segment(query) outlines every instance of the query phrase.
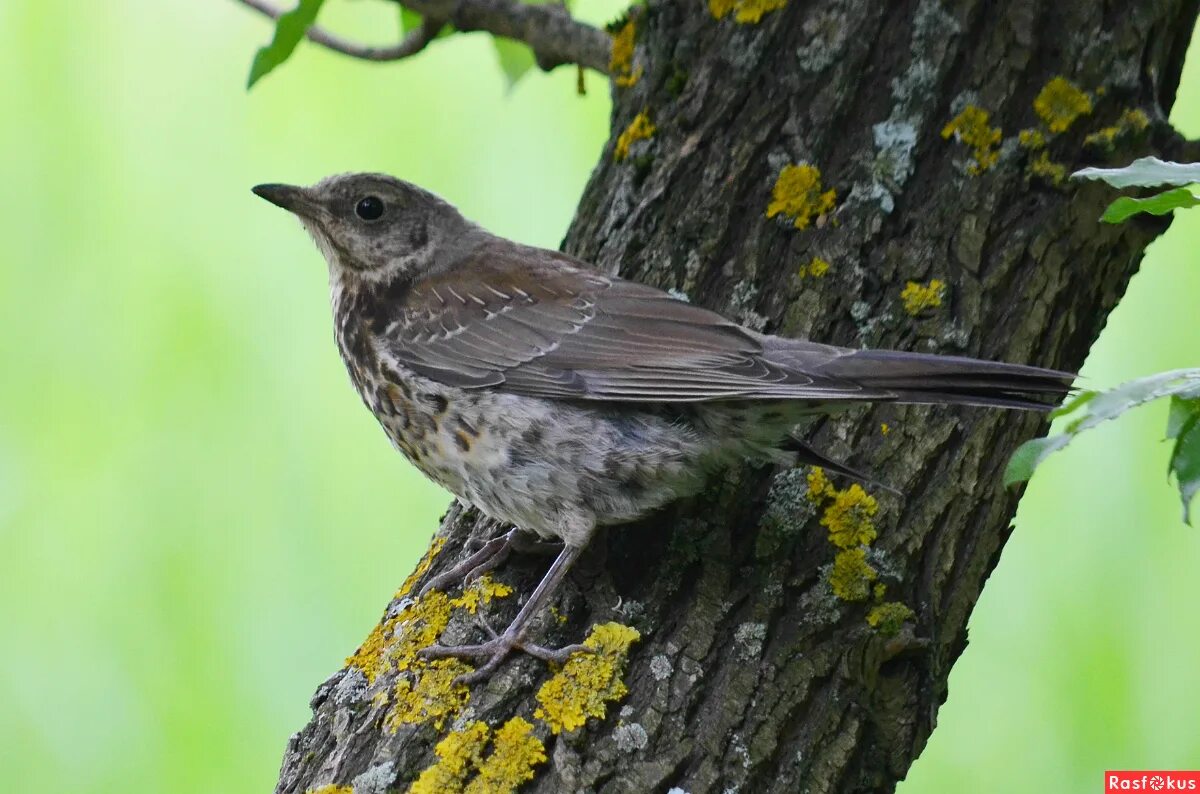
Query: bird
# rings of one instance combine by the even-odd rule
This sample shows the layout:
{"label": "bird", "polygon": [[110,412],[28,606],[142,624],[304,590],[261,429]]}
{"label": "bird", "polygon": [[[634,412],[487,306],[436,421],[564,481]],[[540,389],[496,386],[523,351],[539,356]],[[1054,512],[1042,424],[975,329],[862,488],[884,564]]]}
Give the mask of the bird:
{"label": "bird", "polygon": [[655,287],[610,275],[565,253],[526,245],[490,233],[437,195],[384,173],[350,173],[331,176],[309,187],[275,183],[255,185],[252,193],[296,215],[327,261],[336,344],[354,387],[396,448],[422,473],[509,530],[486,542],[422,589],[466,584],[530,541],[561,544],[552,564],[506,629],[477,644],[425,647],[423,657],[481,660],[466,682],[487,678],[515,650],[558,664],[586,648],[579,643],[551,649],[531,641],[529,630],[600,527],[627,523],[703,488],[709,474],[742,459],[783,465],[816,464],[856,478],[864,476],[796,439],[792,430],[805,416],[856,403],[938,404],[1047,410],[1070,392],[1072,373],[964,357],[878,349],[854,349],[758,332]]}

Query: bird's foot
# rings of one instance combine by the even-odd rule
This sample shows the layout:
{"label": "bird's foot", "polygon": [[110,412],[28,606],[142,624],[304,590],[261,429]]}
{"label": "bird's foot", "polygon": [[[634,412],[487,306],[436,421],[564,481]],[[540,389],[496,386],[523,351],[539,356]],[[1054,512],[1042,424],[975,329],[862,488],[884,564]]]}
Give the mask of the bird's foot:
{"label": "bird's foot", "polygon": [[477,578],[501,565],[509,556],[515,545],[515,538],[521,531],[515,528],[504,534],[484,542],[464,560],[434,577],[421,588],[418,595],[423,596],[434,589],[445,589],[460,584],[465,587]]}
{"label": "bird's foot", "polygon": [[519,650],[548,663],[563,664],[575,653],[594,653],[594,648],[580,644],[573,644],[554,649],[527,642],[511,627],[502,634],[497,635],[485,624],[481,624],[492,636],[488,641],[479,644],[452,646],[433,645],[421,650],[418,655],[426,659],[461,658],[486,660],[483,665],[471,672],[457,677],[454,684],[471,684],[488,678],[514,650]]}

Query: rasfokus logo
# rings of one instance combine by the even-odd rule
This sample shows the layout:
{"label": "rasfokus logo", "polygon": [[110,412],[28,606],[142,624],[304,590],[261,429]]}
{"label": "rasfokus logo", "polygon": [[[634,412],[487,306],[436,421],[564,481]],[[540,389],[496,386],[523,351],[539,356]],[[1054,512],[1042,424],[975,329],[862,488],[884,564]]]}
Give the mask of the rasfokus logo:
{"label": "rasfokus logo", "polygon": [[1200,792],[1200,771],[1185,771],[1111,770],[1105,772],[1105,794],[1114,794],[1118,792]]}

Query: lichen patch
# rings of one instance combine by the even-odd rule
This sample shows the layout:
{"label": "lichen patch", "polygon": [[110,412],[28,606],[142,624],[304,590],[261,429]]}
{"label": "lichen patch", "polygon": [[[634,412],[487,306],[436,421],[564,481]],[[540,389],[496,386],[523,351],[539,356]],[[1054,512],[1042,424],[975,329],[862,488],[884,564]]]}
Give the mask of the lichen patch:
{"label": "lichen patch", "polygon": [[617,139],[614,150],[614,160],[620,163],[629,157],[631,146],[638,141],[651,139],[658,130],[650,118],[647,110],[643,110],[635,116],[625,130],[621,132]]}
{"label": "lichen patch", "polygon": [[635,69],[633,60],[636,40],[636,26],[635,19],[629,15],[623,22],[619,22],[609,30],[612,40],[609,71],[618,87],[625,88],[631,87],[637,83],[643,72],[640,66]]}
{"label": "lichen patch", "polygon": [[878,579],[878,573],[866,560],[866,550],[861,547],[839,551],[835,558],[829,581],[835,596],[844,601],[863,601],[869,597],[871,583]]}
{"label": "lichen patch", "polygon": [[925,284],[909,281],[901,292],[900,296],[905,312],[914,317],[941,306],[945,297],[946,283],[939,279],[933,279]]}
{"label": "lichen patch", "polygon": [[814,220],[830,212],[836,204],[836,190],[822,190],[821,172],[816,167],[806,163],[786,165],[781,171],[772,189],[772,198],[766,210],[766,217],[772,218],[779,214],[792,218],[796,229],[806,229]]}
{"label": "lichen patch", "polygon": [[967,166],[968,173],[979,176],[995,165],[999,159],[999,145],[1002,139],[1002,132],[1000,128],[990,126],[990,117],[987,111],[973,104],[969,104],[947,124],[940,133],[945,140],[953,137],[963,144],[971,148],[974,162]]}
{"label": "lichen patch", "polygon": [[1052,134],[1064,133],[1080,116],[1092,113],[1093,105],[1090,96],[1064,77],[1056,76],[1045,85],[1033,102],[1033,108]]}
{"label": "lichen patch", "polygon": [[621,678],[631,645],[640,638],[640,633],[630,627],[611,622],[595,627],[583,644],[595,651],[591,653],[575,653],[552,677],[542,684],[536,696],[539,705],[534,715],[544,721],[554,733],[576,730],[584,725],[589,717],[604,718],[608,702],[619,701],[629,691]]}
{"label": "lichen patch", "polygon": [[716,19],[722,19],[732,13],[736,22],[740,24],[758,24],[766,14],[784,8],[788,0],[709,0],[708,7],[711,15]]}
{"label": "lichen patch", "polygon": [[[870,609],[866,618],[868,624],[884,636],[893,636],[899,632],[905,622],[912,620],[915,616],[913,610],[903,603],[894,601],[877,604]],[[882,596],[881,590],[878,596]]]}

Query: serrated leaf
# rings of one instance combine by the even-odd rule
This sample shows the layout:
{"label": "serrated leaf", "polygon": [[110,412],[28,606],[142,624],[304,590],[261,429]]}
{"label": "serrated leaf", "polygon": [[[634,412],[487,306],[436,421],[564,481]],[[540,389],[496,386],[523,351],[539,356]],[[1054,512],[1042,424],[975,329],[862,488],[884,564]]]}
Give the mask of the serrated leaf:
{"label": "serrated leaf", "polygon": [[1052,453],[1065,446],[1073,436],[1066,434],[1033,439],[1022,444],[1014,453],[1007,464],[1003,480],[1006,487],[1029,480],[1037,466]]}
{"label": "serrated leaf", "polygon": [[528,46],[505,38],[493,37],[492,41],[496,51],[500,67],[506,78],[508,90],[512,90],[520,79],[534,67],[535,61],[532,52]]}
{"label": "serrated leaf", "polygon": [[318,11],[325,0],[300,0],[295,8],[283,14],[278,18],[272,40],[268,45],[259,49],[254,57],[248,79],[247,89],[251,88],[255,83],[287,60],[292,54],[307,30],[315,21]]}
{"label": "serrated leaf", "polygon": [[1136,186],[1149,187],[1166,184],[1175,185],[1186,185],[1200,181],[1200,163],[1180,163],[1163,161],[1155,157],[1143,157],[1125,167],[1112,169],[1086,168],[1072,174],[1072,178],[1100,180],[1118,188],[1132,187]]}
{"label": "serrated leaf", "polygon": [[1194,393],[1200,388],[1200,369],[1170,371],[1131,381],[1110,390],[1101,392],[1082,392],[1055,413],[1060,416],[1084,409],[1086,413],[1073,419],[1060,434],[1027,442],[1017,449],[1006,468],[1004,480],[1006,486],[1029,479],[1036,468],[1047,456],[1064,447],[1079,433],[1119,416],[1130,409],[1162,397],[1178,395],[1188,398],[1200,396]]}
{"label": "serrated leaf", "polygon": [[1200,415],[1200,399],[1187,397],[1176,394],[1171,397],[1166,435],[1166,439],[1176,439],[1184,427],[1194,417]]}
{"label": "serrated leaf", "polygon": [[1178,188],[1145,198],[1120,197],[1111,203],[1102,216],[1101,220],[1107,223],[1114,224],[1120,223],[1137,214],[1146,213],[1156,215],[1164,215],[1180,208],[1188,208],[1200,205],[1200,199],[1189,188]]}
{"label": "serrated leaf", "polygon": [[1190,504],[1200,489],[1200,414],[1193,414],[1187,422],[1180,428],[1171,457],[1169,471],[1175,477],[1179,488],[1183,506],[1183,520],[1190,525]]}
{"label": "serrated leaf", "polygon": [[1093,390],[1081,390],[1048,414],[1050,418],[1058,418],[1072,413],[1090,401],[1097,396],[1098,392]]}

